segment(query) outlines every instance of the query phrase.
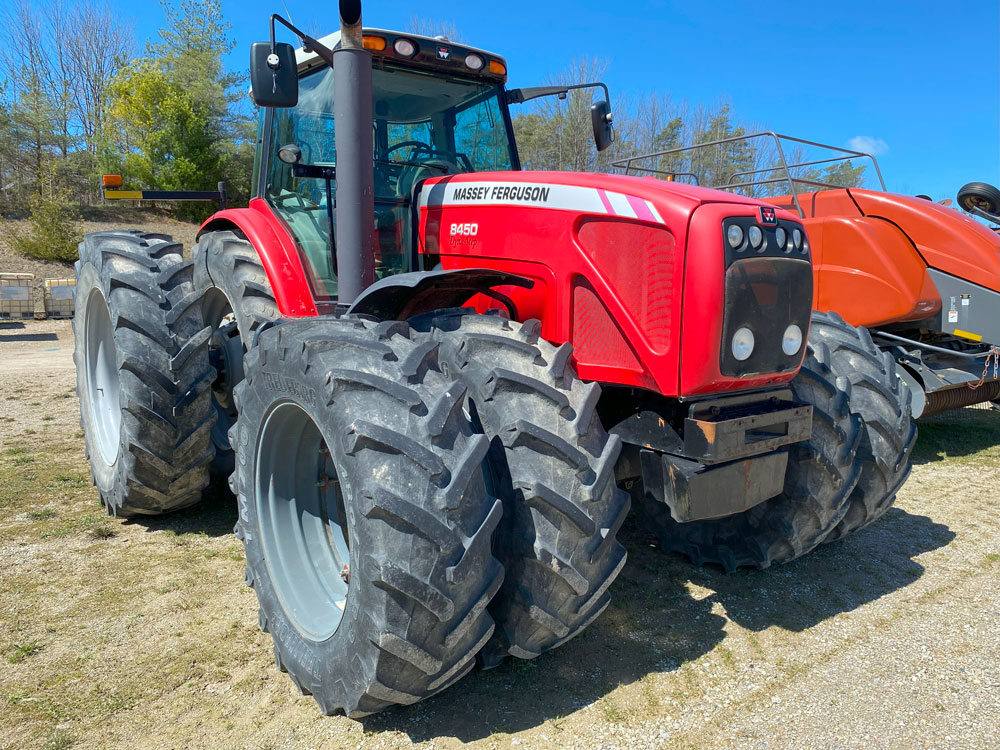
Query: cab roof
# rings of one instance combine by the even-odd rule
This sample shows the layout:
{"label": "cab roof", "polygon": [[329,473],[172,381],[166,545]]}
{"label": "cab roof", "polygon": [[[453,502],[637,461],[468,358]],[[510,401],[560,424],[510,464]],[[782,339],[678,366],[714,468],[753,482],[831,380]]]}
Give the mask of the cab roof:
{"label": "cab roof", "polygon": [[[463,56],[471,52],[481,55],[486,60],[494,59],[502,63],[506,69],[506,60],[501,56],[491,52],[462,43],[453,42],[445,37],[433,37],[412,33],[365,27],[362,32],[363,36],[383,36],[393,39],[404,37],[419,42],[432,45],[446,45],[450,48],[461,51]],[[300,47],[295,50],[297,67],[300,73],[322,63],[318,55],[314,52],[308,52]],[[340,47],[342,33],[338,30],[316,40],[334,51]],[[393,55],[390,48],[385,55],[391,59]],[[397,58],[404,62],[407,58]]]}

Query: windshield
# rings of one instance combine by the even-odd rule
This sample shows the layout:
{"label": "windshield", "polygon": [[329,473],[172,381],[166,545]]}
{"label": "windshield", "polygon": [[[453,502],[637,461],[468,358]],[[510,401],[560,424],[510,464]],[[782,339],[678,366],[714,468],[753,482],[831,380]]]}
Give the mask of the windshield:
{"label": "windshield", "polygon": [[[438,72],[424,72],[388,67],[373,70],[375,229],[376,278],[408,270],[407,258],[411,244],[411,205],[414,188],[429,177],[475,171],[505,171],[514,168],[507,124],[501,104],[502,86],[460,78]],[[328,187],[324,179],[292,177],[292,167],[275,158],[278,147],[294,143],[301,149],[303,164],[335,165],[335,137],[333,107],[333,70],[324,68],[300,79],[299,103],[293,108],[273,110],[270,138],[271,154],[265,198],[288,225],[300,246],[318,299],[335,299],[338,289],[334,273],[328,200],[335,200],[335,183]]]}

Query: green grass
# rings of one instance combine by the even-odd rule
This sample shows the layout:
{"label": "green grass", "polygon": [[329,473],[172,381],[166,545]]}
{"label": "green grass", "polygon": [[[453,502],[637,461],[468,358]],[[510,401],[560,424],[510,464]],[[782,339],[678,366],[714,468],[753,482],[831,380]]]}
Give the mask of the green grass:
{"label": "green grass", "polygon": [[41,645],[34,641],[26,644],[14,644],[12,652],[9,654],[7,659],[9,663],[15,664],[23,661],[41,650]]}
{"label": "green grass", "polygon": [[44,508],[42,509],[34,510],[30,511],[26,514],[28,519],[36,521],[45,520],[57,517],[58,513],[54,509],[48,508]]}
{"label": "green grass", "polygon": [[47,733],[45,742],[43,746],[43,750],[65,750],[71,747],[75,744],[75,740],[71,734],[64,730],[57,730],[51,730]]}

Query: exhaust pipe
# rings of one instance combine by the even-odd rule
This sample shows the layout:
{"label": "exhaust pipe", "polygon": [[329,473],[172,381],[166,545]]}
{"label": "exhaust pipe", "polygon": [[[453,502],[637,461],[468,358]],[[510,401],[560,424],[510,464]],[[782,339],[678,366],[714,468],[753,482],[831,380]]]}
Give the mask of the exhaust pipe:
{"label": "exhaust pipe", "polygon": [[340,0],[341,44],[334,52],[334,114],[336,137],[336,252],[338,275],[338,301],[340,305],[350,305],[374,280],[374,247],[372,61],[370,53],[362,47],[361,0]]}

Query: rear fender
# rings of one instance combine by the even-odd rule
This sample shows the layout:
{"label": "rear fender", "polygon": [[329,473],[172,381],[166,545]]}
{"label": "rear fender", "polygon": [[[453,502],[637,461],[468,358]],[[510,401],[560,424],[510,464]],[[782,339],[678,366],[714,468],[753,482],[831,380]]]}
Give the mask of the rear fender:
{"label": "rear fender", "polygon": [[205,232],[234,229],[240,231],[255,248],[265,270],[280,313],[288,317],[311,317],[319,314],[312,292],[307,273],[293,239],[285,226],[263,199],[253,199],[247,208],[227,209],[216,213],[201,226],[198,233],[199,238]]}

